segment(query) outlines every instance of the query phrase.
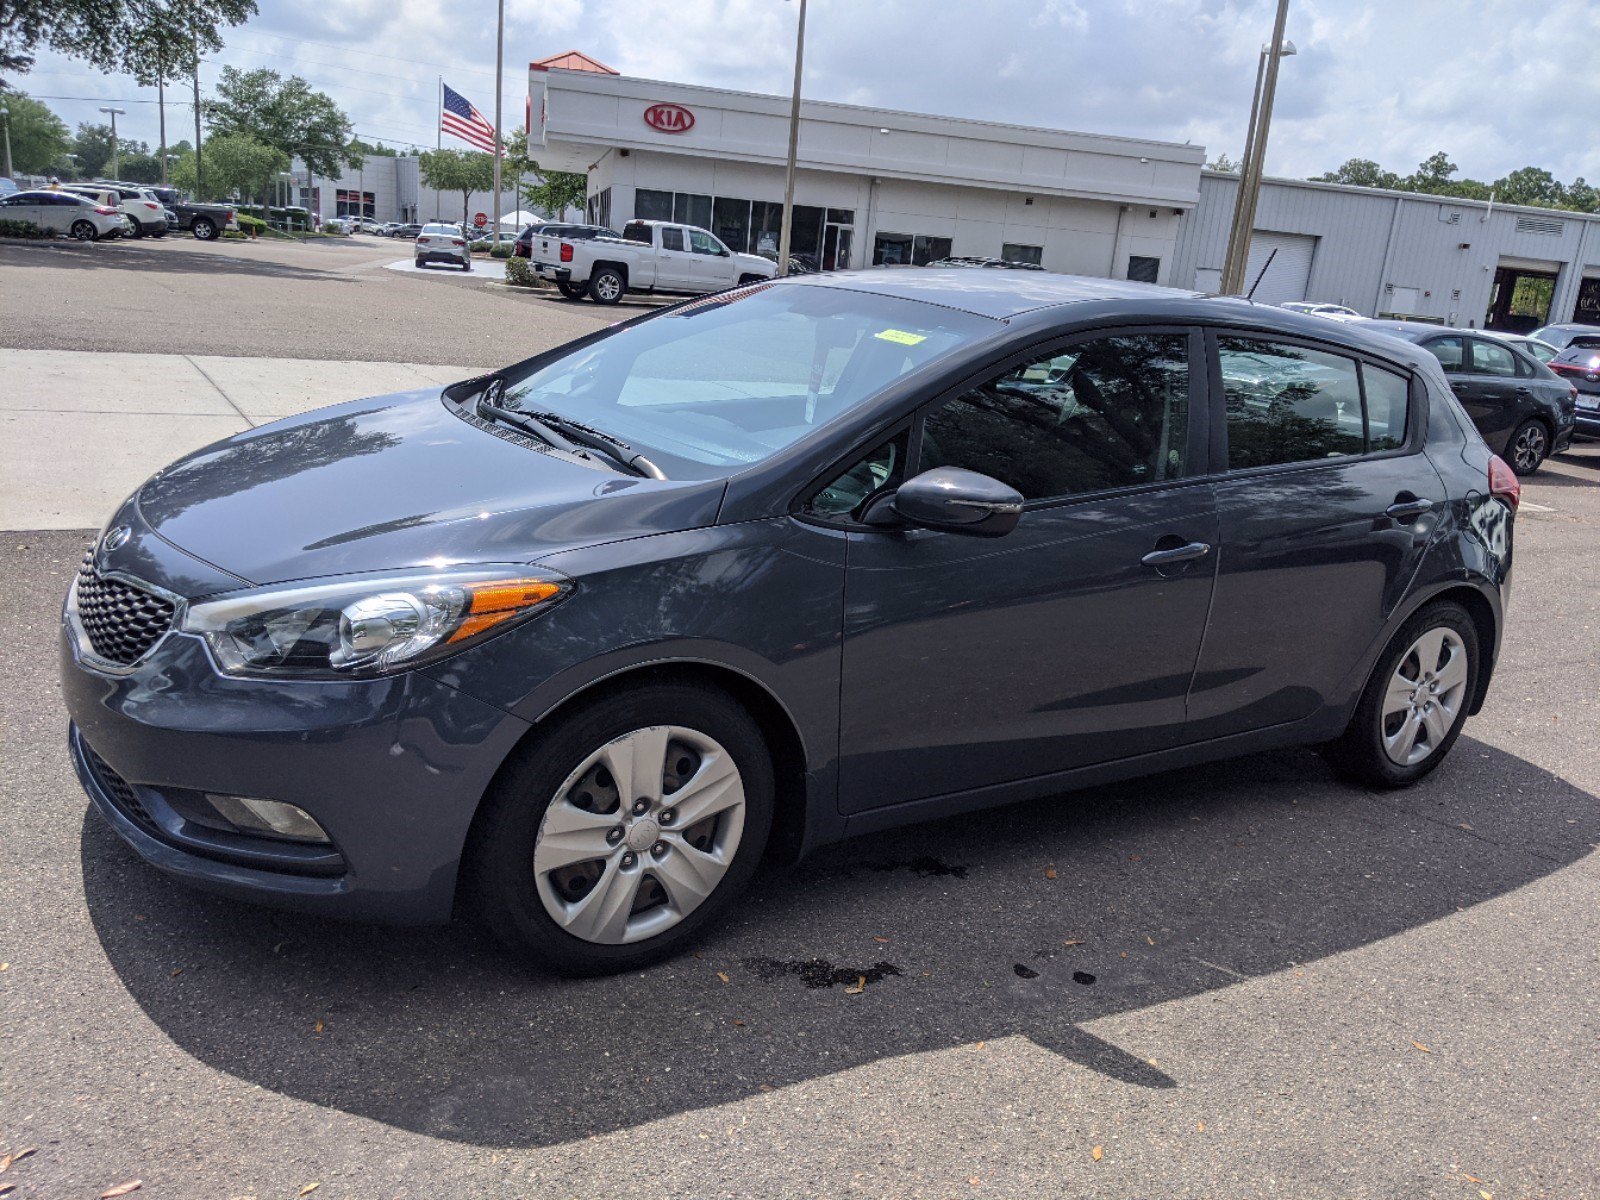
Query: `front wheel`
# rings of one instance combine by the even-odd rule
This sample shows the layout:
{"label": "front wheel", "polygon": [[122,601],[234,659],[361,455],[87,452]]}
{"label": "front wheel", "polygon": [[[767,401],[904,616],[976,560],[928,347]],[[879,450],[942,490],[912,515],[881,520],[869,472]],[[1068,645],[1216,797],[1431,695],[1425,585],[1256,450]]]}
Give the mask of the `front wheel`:
{"label": "front wheel", "polygon": [[1518,427],[1507,444],[1508,452],[1514,472],[1520,476],[1535,473],[1548,455],[1550,440],[1545,425],[1539,420],[1529,419]]}
{"label": "front wheel", "polygon": [[81,219],[72,223],[69,233],[72,238],[81,241],[94,241],[99,233],[93,223],[85,219]]}
{"label": "front wheel", "polygon": [[501,940],[566,974],[593,975],[635,968],[683,949],[729,909],[755,872],[771,827],[774,791],[772,762],[759,728],[749,714],[726,694],[699,684],[667,683],[614,692],[559,718],[501,773],[475,822],[464,869],[477,912]]}
{"label": "front wheel", "polygon": [[588,284],[588,294],[597,303],[605,305],[616,305],[625,293],[626,287],[625,281],[620,272],[613,268],[601,268],[595,272]]}
{"label": "front wheel", "polygon": [[217,225],[208,218],[201,217],[195,220],[192,227],[193,236],[199,240],[214,240],[217,236]]}
{"label": "front wheel", "polygon": [[739,277],[738,286],[744,286],[765,281],[765,277],[754,274],[744,274]]}
{"label": "front wheel", "polygon": [[1325,751],[1336,770],[1358,782],[1380,788],[1409,787],[1437,767],[1460,734],[1471,699],[1475,695],[1480,666],[1478,630],[1468,613],[1455,603],[1443,602],[1424,607],[1401,627],[1378,662],[1345,733]]}

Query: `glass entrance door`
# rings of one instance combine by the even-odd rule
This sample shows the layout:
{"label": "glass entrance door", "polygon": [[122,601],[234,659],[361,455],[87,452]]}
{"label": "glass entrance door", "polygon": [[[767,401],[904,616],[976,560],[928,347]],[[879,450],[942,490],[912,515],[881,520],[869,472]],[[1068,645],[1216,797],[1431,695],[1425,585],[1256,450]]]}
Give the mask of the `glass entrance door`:
{"label": "glass entrance door", "polygon": [[851,266],[851,251],[853,239],[853,229],[845,225],[829,222],[824,228],[820,266],[823,271],[845,270]]}

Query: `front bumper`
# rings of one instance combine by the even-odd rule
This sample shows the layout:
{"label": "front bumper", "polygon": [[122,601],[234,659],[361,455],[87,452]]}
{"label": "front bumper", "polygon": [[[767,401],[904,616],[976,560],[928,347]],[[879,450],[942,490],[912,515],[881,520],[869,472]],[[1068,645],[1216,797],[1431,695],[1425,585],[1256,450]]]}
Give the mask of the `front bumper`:
{"label": "front bumper", "polygon": [[[528,724],[418,673],[347,683],[248,680],[218,673],[203,642],[188,634],[170,633],[132,670],[111,674],[84,660],[75,631],[63,624],[60,662],[72,757],[85,793],[113,828],[150,864],[206,890],[278,906],[356,919],[426,923],[449,919],[466,832],[488,783]],[[284,801],[307,810],[328,832],[332,846],[290,842],[231,830],[204,801],[206,791]]]}

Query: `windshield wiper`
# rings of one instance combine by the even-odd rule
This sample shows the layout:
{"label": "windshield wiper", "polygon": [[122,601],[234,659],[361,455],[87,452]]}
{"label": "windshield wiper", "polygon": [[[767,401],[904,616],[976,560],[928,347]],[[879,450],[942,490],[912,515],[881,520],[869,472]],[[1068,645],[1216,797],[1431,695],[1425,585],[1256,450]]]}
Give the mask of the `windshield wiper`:
{"label": "windshield wiper", "polygon": [[475,406],[477,414],[481,417],[494,420],[532,435],[553,448],[582,455],[580,447],[543,422],[513,410],[507,409],[489,400],[486,393],[478,398]]}
{"label": "windshield wiper", "polygon": [[668,478],[659,466],[619,438],[555,413],[539,411],[523,414],[559,432],[578,444],[604,453],[643,476],[661,480]]}

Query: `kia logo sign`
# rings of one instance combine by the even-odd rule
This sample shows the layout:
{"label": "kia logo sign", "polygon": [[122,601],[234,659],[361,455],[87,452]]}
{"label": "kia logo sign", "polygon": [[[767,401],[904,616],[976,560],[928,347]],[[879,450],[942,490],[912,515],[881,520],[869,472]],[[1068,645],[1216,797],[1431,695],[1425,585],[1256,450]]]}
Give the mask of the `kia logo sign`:
{"label": "kia logo sign", "polygon": [[658,131],[674,134],[680,134],[689,131],[695,125],[695,118],[690,110],[680,105],[671,103],[658,103],[647,108],[644,113],[644,122]]}

